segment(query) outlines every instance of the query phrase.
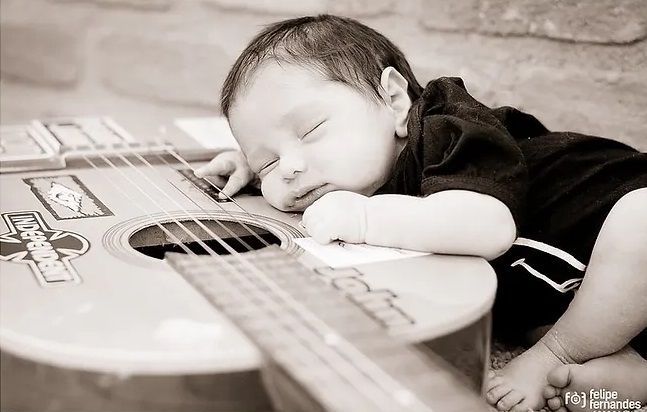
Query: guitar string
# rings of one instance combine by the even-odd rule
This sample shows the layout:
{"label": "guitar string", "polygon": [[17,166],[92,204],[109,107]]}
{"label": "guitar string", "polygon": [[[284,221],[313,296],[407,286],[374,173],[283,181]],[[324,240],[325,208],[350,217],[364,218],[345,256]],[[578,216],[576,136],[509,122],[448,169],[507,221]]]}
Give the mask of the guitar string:
{"label": "guitar string", "polygon": [[[199,259],[197,255],[180,240],[177,236],[167,229],[161,224],[150,214],[146,210],[139,202],[137,202],[121,188],[108,178],[104,176],[109,183],[129,200],[133,204],[137,207],[167,235],[170,240],[184,250],[187,255],[194,259]],[[179,227],[183,226],[169,212],[164,209],[153,199],[124,173],[113,163],[108,159],[103,156],[106,164],[115,169],[133,186],[148,198],[155,206],[163,211],[171,221],[172,221]],[[288,331],[294,332],[302,338],[304,338],[300,331],[295,330],[288,325],[279,325]],[[100,172],[100,168],[85,155],[83,155],[87,163],[92,167]],[[225,261],[225,265],[230,271],[236,272],[235,268],[232,268],[230,263]],[[272,310],[268,307],[263,307],[279,315],[285,315],[285,311],[276,312],[276,310]],[[315,358],[316,353],[312,353],[306,350],[305,354]],[[246,300],[250,299],[239,291],[235,292],[239,294]],[[261,297],[266,300],[269,298],[265,295],[261,293]],[[205,262],[198,260],[197,264],[201,266]],[[339,373],[338,369],[332,368],[333,372]],[[294,334],[287,333],[286,336],[293,336]],[[347,380],[349,379],[342,376],[342,379]],[[316,341],[321,340],[317,337]],[[232,290],[236,290],[235,286]],[[309,338],[305,337],[306,341]],[[358,390],[361,393],[360,387]]]}
{"label": "guitar string", "polygon": [[[135,142],[135,138],[128,139],[124,137],[130,134],[109,118],[103,118],[102,120],[115,135],[124,140],[131,142]],[[237,223],[244,227],[248,232],[259,240],[264,246],[268,247],[271,245],[254,231],[249,228],[245,222],[240,221],[238,218],[232,215],[216,201],[212,197],[207,195],[208,198],[226,213],[229,213],[231,217],[235,219]],[[216,185],[208,179],[204,179],[210,186],[217,190],[219,194],[224,196],[227,200],[235,205],[252,220],[255,218],[246,210],[232,197],[225,193]],[[183,158],[173,150],[165,148],[165,151],[186,167],[192,172],[196,170]],[[96,139],[90,134],[81,129],[81,132],[85,134],[88,138],[96,143]],[[157,157],[168,166],[172,167],[160,154],[156,153]],[[164,137],[158,137],[158,141],[164,141]]]}
{"label": "guitar string", "polygon": [[[236,239],[242,247],[246,249],[244,252],[254,251],[255,249],[250,245],[241,237],[237,235],[226,225],[221,222],[219,218],[211,218],[208,214],[209,212],[192,198],[173,182],[167,179],[167,182],[183,196],[187,200],[199,208],[201,212],[207,214],[207,218],[211,221],[215,221],[218,225],[230,235],[230,238]],[[229,219],[233,219],[235,217],[229,213],[227,216]],[[263,245],[264,248],[268,246]],[[225,211],[224,207],[222,210]]]}
{"label": "guitar string", "polygon": [[[145,214],[147,218],[162,230],[167,235],[167,239],[175,239],[174,243],[189,255],[193,252],[170,231],[149,213],[148,213],[144,207],[125,191],[117,185],[105,175],[101,173],[101,168],[97,165],[84,154],[80,154],[84,159],[93,169],[97,170],[98,174],[104,178],[111,185],[132,204],[133,204]],[[116,167],[111,165],[111,167]]]}
{"label": "guitar string", "polygon": [[[218,191],[219,194],[224,195],[226,199],[235,205],[244,213],[251,219],[255,218],[245,209],[232,197],[226,193],[211,181],[208,179],[204,179],[211,187]],[[167,152],[186,167],[193,172],[196,170],[183,158],[179,154],[172,150],[167,150]],[[261,237],[260,237],[243,222],[233,216],[236,219],[237,223],[241,224],[246,230],[253,234],[263,242],[265,246],[271,246]],[[209,196],[207,196],[210,200],[223,210],[225,213],[229,213],[221,204]],[[165,161],[162,156],[158,155],[159,158],[166,164],[172,167],[169,163]]]}
{"label": "guitar string", "polygon": [[[208,249],[211,249],[198,238],[184,225],[172,216],[167,212],[166,213],[174,222],[178,227],[180,227],[188,234],[206,251],[213,256],[223,258],[214,251]],[[388,383],[392,385],[394,383],[398,386],[402,386],[396,381],[394,381],[392,377],[387,374],[380,368],[375,365],[374,362],[369,359],[367,359],[370,365],[375,369],[382,375],[384,375],[390,379],[387,379],[393,381]],[[108,164],[113,168],[118,169],[115,165],[99,152],[97,152],[104,160]],[[117,155],[122,158],[122,160],[132,168],[137,169],[137,167],[135,166],[124,157],[120,154]],[[151,200],[155,203],[153,199],[143,190],[136,185],[132,180],[127,178],[130,182],[132,184],[137,187],[144,194]],[[393,395],[386,391],[382,387],[383,394],[391,400]],[[161,189],[162,188],[157,187],[161,192],[165,194],[172,200],[175,200]],[[153,184],[153,187],[157,185],[144,174],[142,175]],[[348,359],[344,359],[344,355],[337,353],[336,355],[341,357],[343,361],[348,361]],[[289,300],[293,300],[290,296],[288,301],[292,306],[296,303],[301,306],[298,302],[293,302],[289,302]],[[309,311],[304,312],[302,311],[296,311],[303,316],[304,313],[310,315]],[[210,235],[214,237],[217,241],[218,237],[213,231]],[[185,208],[183,211],[189,216],[191,215]],[[231,251],[232,255],[239,255],[236,251]],[[351,366],[354,368],[358,367],[355,363],[351,363]],[[373,377],[370,373],[365,377],[369,377],[375,379],[374,374]],[[268,280],[273,283],[270,279],[263,279],[264,283],[267,283]],[[318,323],[322,323],[320,319],[316,318],[314,319]],[[278,289],[279,295],[283,294],[283,290]],[[365,355],[358,351],[358,353],[361,357],[365,357]],[[329,330],[329,326],[324,323],[323,325]],[[357,350],[351,343],[350,348]],[[358,388],[362,393],[362,389],[367,389],[364,387]],[[261,277],[265,277],[264,273],[260,273]],[[241,260],[243,264],[248,263],[244,260]],[[206,226],[207,232],[211,232]],[[285,300],[285,296],[279,296]],[[309,327],[316,326],[311,324],[310,324]],[[304,309],[298,307],[296,309]],[[127,177],[124,173],[123,176]],[[156,205],[162,209],[159,205]],[[254,270],[253,266],[251,270]],[[277,291],[274,292],[277,293]],[[139,172],[142,173],[144,172]],[[272,285],[267,285],[270,286]],[[402,389],[405,390],[407,389]]]}
{"label": "guitar string", "polygon": [[[235,239],[248,251],[254,250],[248,243],[234,233],[234,232],[218,219],[212,219],[234,239]],[[155,172],[155,168],[138,153],[134,153],[134,154],[140,162]],[[191,218],[208,234],[212,236],[207,227],[200,219],[193,217]],[[166,178],[164,179],[179,192],[189,199],[192,200],[187,196],[172,182]],[[230,245],[230,248],[226,249],[230,254],[235,251]],[[205,209],[194,202],[199,207],[201,211],[207,213]],[[180,205],[175,198],[173,198],[169,195],[166,197],[172,198],[176,204]],[[229,245],[222,239],[223,245]],[[189,212],[183,209],[183,212]],[[161,191],[161,187],[157,189]],[[135,167],[136,170],[140,170]],[[164,162],[169,166],[168,163]]]}

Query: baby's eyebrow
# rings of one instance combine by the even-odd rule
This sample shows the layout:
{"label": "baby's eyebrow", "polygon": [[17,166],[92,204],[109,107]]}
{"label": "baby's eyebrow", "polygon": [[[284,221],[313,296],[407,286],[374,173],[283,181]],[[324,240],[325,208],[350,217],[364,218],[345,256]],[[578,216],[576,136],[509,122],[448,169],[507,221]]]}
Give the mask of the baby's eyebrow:
{"label": "baby's eyebrow", "polygon": [[250,162],[256,159],[263,157],[263,155],[267,154],[267,150],[265,148],[261,147],[256,147],[249,150],[246,154],[247,160]]}
{"label": "baby's eyebrow", "polygon": [[250,167],[256,172],[258,172],[257,169],[261,167],[263,163],[276,156],[269,150],[262,146],[258,146],[251,149],[246,155],[247,160]]}
{"label": "baby's eyebrow", "polygon": [[284,113],[280,118],[281,124],[287,124],[291,123],[296,124],[306,121],[310,119],[323,109],[323,105],[316,99],[309,99],[293,106]]}

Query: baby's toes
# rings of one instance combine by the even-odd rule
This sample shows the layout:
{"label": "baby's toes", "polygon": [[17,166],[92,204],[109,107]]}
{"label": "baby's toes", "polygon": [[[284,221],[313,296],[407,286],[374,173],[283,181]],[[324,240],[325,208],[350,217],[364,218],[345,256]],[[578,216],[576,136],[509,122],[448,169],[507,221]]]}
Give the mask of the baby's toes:
{"label": "baby's toes", "polygon": [[547,376],[547,380],[549,384],[556,388],[565,388],[570,382],[570,374],[572,365],[562,365],[555,368],[549,372]]}
{"label": "baby's toes", "polygon": [[504,382],[502,381],[499,385],[492,388],[486,394],[486,399],[490,405],[496,405],[499,400],[512,391],[512,388]]}
{"label": "baby's toes", "polygon": [[548,408],[553,411],[563,410],[563,403],[560,394],[561,394],[561,390],[553,386],[549,385],[544,388],[543,396],[546,401]]}
{"label": "baby's toes", "polygon": [[489,391],[495,387],[500,385],[504,383],[504,379],[502,377],[498,376],[493,372],[488,373],[488,378],[485,384],[485,392]]}
{"label": "baby's toes", "polygon": [[563,406],[562,399],[558,396],[551,398],[547,400],[547,404],[549,408],[553,411],[557,411],[558,410]]}
{"label": "baby's toes", "polygon": [[496,404],[497,409],[500,411],[508,411],[515,406],[521,402],[526,398],[522,393],[515,390],[512,391],[499,400]]}
{"label": "baby's toes", "polygon": [[554,386],[548,385],[544,388],[543,395],[545,399],[555,398],[554,397],[560,396],[560,390]]}

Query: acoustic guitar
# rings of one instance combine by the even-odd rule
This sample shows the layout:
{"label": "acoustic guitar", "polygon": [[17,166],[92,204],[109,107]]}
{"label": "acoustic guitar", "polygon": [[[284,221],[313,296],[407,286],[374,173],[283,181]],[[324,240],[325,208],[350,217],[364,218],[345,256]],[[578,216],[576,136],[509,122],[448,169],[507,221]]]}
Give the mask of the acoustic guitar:
{"label": "acoustic guitar", "polygon": [[172,124],[152,130],[133,124],[133,135],[108,118],[75,118],[33,122],[27,125],[2,126],[0,161],[1,214],[0,241],[0,315],[1,409],[12,411],[486,411],[478,394],[489,355],[489,314],[497,284],[490,265],[478,258],[423,254],[353,245],[315,246],[299,226],[300,215],[278,212],[252,192],[221,201],[218,188],[207,180],[195,178],[192,171],[223,149],[208,149]]}

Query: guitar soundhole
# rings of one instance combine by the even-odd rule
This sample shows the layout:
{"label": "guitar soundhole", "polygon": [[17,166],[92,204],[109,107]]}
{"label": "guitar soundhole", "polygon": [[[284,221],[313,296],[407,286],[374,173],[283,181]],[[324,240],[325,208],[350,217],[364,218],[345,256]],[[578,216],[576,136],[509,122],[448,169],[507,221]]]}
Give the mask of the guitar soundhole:
{"label": "guitar soundhole", "polygon": [[142,228],[134,232],[128,240],[131,247],[144,255],[158,259],[163,259],[166,252],[186,253],[188,249],[193,253],[200,255],[207,255],[212,251],[220,255],[228,255],[232,250],[239,253],[260,249],[269,245],[280,245],[282,240],[264,228],[247,223],[243,225],[237,222],[208,219],[200,219],[202,226],[192,220],[180,220],[181,226],[174,222],[161,223],[165,230],[156,224]]}

